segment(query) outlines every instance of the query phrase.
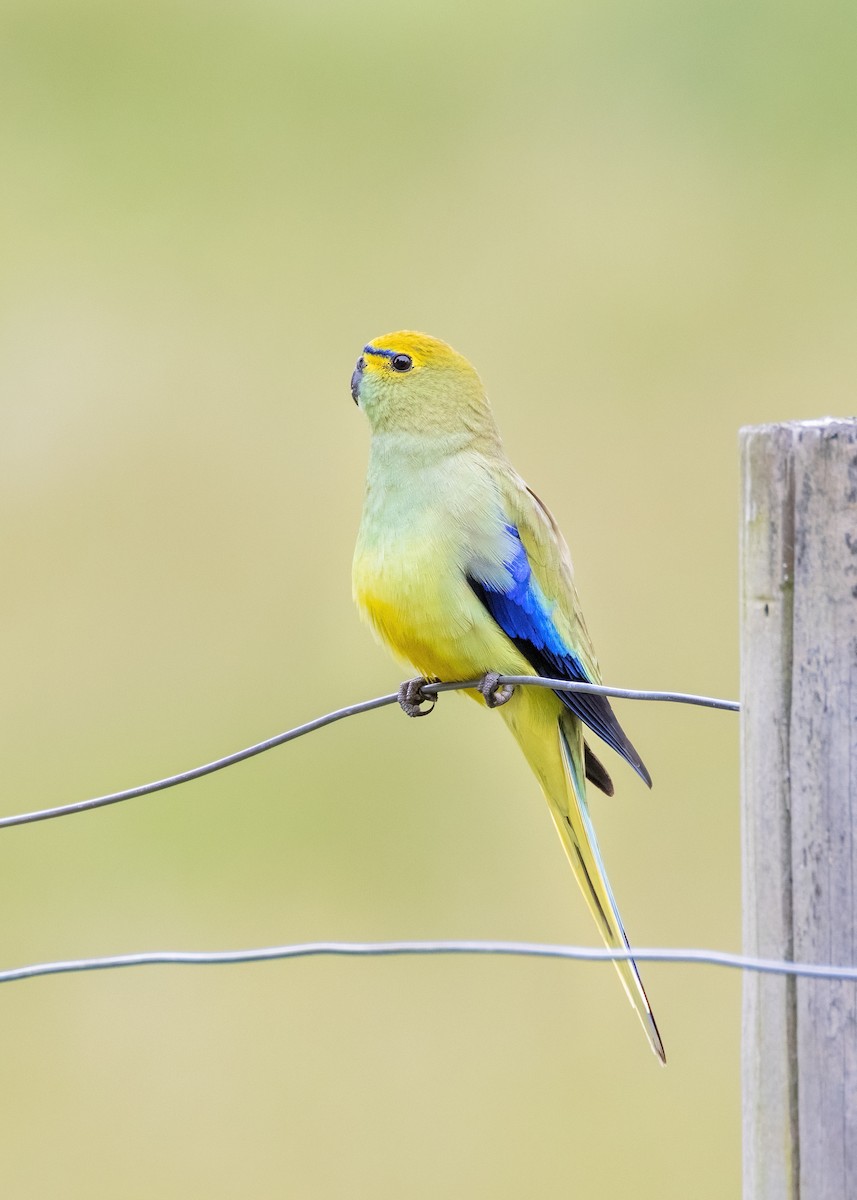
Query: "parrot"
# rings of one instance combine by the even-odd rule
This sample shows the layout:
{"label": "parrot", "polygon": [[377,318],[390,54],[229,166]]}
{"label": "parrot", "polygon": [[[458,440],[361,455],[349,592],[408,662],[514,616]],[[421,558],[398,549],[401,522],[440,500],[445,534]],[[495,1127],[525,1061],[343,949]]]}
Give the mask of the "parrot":
{"label": "parrot", "polygon": [[[370,422],[371,438],[364,501],[353,562],[353,593],[359,612],[396,657],[420,673],[399,692],[400,703],[411,716],[422,715],[420,686],[429,681],[481,681],[466,694],[500,712],[541,787],[571,868],[607,948],[631,952],[603,862],[588,808],[585,780],[612,796],[612,778],[583,736],[590,731],[625,759],[650,788],[651,776],[603,695],[530,686],[498,688],[498,675],[530,676],[598,684],[601,674],[580,608],[568,547],[550,511],[515,471],[505,453],[482,381],[470,362],[441,339],[407,329],[377,337],[364,346],[351,379],[351,396]],[[629,957],[613,963],[657,1057],[666,1063],[663,1043],[635,962]]]}

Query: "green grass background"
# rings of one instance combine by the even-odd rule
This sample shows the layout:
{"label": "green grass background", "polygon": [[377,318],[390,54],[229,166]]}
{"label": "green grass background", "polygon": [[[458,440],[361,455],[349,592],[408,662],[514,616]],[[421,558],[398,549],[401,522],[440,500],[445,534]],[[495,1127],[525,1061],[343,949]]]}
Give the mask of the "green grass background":
{"label": "green grass background", "polygon": [[[481,369],[513,461],[554,510],[572,544],[584,605],[607,680],[620,684],[737,694],[738,426],[855,410],[857,8],[851,3],[530,0],[530,4],[161,0],[5,0],[0,11],[0,496],[3,812],[15,812],[132,785],[206,760],[332,708],[394,688],[402,674],[360,625],[350,599],[350,563],[369,435],[347,389],[354,361],[367,338],[402,326],[448,339]],[[740,1173],[740,978],[710,969],[648,966],[644,972],[671,1062],[659,1070],[609,968],[544,962],[426,959],[146,970],[34,981],[0,989],[1,1147],[5,1191],[20,1198],[390,1198],[569,1196],[715,1200],[738,1194]],[[390,710],[356,719],[203,782],[106,811],[5,832],[0,841],[0,964],[164,948],[226,948],[326,938],[485,937],[592,942],[595,937],[534,781],[499,720],[452,696],[421,723]],[[593,801],[595,818],[630,935],[638,945],[740,946],[737,719],[724,713],[624,704],[620,714],[656,779],[653,793],[616,762],[617,797]]]}

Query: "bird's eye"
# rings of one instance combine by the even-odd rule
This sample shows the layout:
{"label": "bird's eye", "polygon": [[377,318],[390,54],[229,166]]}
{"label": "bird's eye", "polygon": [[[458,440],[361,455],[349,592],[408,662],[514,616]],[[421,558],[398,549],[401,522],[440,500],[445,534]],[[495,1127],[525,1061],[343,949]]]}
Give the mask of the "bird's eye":
{"label": "bird's eye", "polygon": [[413,364],[411,357],[405,354],[396,354],[391,360],[391,364],[394,370],[398,372],[407,372],[412,368]]}

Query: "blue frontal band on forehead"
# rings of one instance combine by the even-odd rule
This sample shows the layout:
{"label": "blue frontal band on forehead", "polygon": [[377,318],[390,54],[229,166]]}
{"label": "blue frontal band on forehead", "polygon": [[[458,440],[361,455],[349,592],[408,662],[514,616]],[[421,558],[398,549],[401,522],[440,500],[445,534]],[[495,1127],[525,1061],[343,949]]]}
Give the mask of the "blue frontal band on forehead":
{"label": "blue frontal band on forehead", "polygon": [[385,357],[391,359],[396,356],[399,352],[387,349],[381,349],[366,345],[364,348],[364,353],[377,356]]}

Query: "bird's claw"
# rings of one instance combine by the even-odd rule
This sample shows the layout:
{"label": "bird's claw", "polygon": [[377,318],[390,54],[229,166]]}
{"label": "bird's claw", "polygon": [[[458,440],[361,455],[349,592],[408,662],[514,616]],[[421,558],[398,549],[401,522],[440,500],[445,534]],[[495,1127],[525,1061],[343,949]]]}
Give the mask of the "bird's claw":
{"label": "bird's claw", "polygon": [[[427,695],[423,692],[423,688],[427,681],[423,678],[415,678],[403,683],[398,690],[398,702],[403,711],[410,717],[422,717],[430,714],[433,710],[437,701],[437,695]],[[426,703],[429,707],[423,708]]]}
{"label": "bird's claw", "polygon": [[486,673],[479,682],[477,689],[482,696],[488,708],[495,708],[501,706],[510,700],[514,692],[514,687],[510,684],[499,685],[500,674],[492,671]]}

